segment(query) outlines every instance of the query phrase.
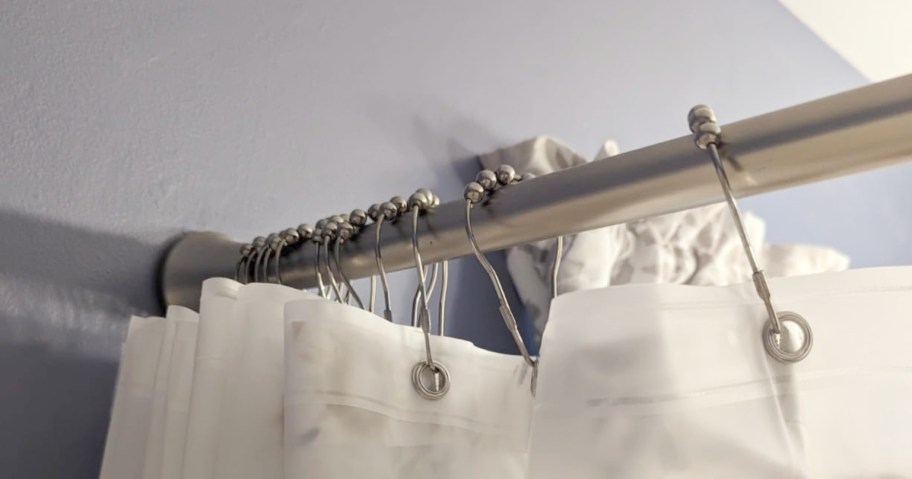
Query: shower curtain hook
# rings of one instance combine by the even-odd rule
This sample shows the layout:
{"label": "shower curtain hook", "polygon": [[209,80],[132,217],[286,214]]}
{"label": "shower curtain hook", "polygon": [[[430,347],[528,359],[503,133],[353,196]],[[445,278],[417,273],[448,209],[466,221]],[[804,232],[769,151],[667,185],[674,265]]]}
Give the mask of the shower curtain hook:
{"label": "shower curtain hook", "polygon": [[[811,327],[803,317],[793,312],[777,313],[773,305],[770,291],[764,272],[759,266],[748,238],[736,200],[719,151],[722,131],[711,108],[705,105],[697,105],[688,112],[688,123],[697,147],[708,152],[720,183],[734,223],[752,271],[752,278],[756,292],[765,305],[768,318],[763,329],[763,343],[766,350],[773,358],[781,362],[790,363],[801,361],[808,355],[813,344],[813,333]],[[786,350],[783,338],[795,333],[783,327],[786,322],[795,325],[800,330],[799,338],[802,342],[799,347]]]}
{"label": "shower curtain hook", "polygon": [[[445,308],[448,285],[448,260],[445,259],[425,268],[425,277],[427,274],[427,270],[431,268],[431,274],[430,281],[425,281],[428,285],[426,289],[428,302],[433,295],[442,271],[441,289],[438,298],[438,315],[437,324],[438,330],[437,334],[440,336],[445,336]],[[413,297],[412,306],[412,327],[419,327],[420,325],[418,312],[421,304],[422,291],[421,284],[419,284]],[[429,190],[422,188],[418,191],[430,198],[428,205],[424,211],[428,211],[440,205],[440,198],[435,194]],[[412,234],[418,234],[414,230]]]}
{"label": "shower curtain hook", "polygon": [[[364,210],[356,207],[349,215],[349,221],[356,230],[359,234],[366,225],[370,215]],[[376,276],[371,274],[369,288],[368,309],[370,313],[375,313],[376,297]]]}
{"label": "shower curtain hook", "polygon": [[[235,281],[244,284],[247,282],[247,266],[251,252],[253,251],[253,247],[251,243],[243,244],[240,250],[241,257],[240,257],[236,266],[235,277]],[[241,275],[242,267],[244,270],[244,278],[242,282]]]}
{"label": "shower curtain hook", "polygon": [[[322,228],[318,226],[311,227],[305,224],[302,227],[310,228],[310,233],[309,237],[315,248],[314,257],[314,268],[317,281],[319,296],[325,299],[329,299],[329,294],[327,286],[323,278],[322,269],[320,262],[321,247],[322,241]],[[325,224],[325,222],[321,223],[319,220],[317,224]]]}
{"label": "shower curtain hook", "polygon": [[[375,259],[382,287],[385,306],[384,313],[384,318],[388,321],[393,322],[392,313],[390,307],[391,301],[387,276],[383,264],[380,240],[383,225],[385,221],[392,220],[398,217],[398,206],[391,201],[380,203],[371,206],[368,211],[368,215],[374,220],[376,225],[375,236]],[[397,196],[392,199],[397,199]]]}
{"label": "shower curtain hook", "polygon": [[[254,260],[252,264],[253,268],[253,282],[259,282],[258,273],[259,266],[266,244],[266,238],[262,236],[259,236],[254,239],[252,243],[254,250]],[[248,261],[247,268],[248,280],[249,278],[249,267],[252,265]]]}
{"label": "shower curtain hook", "polygon": [[338,283],[333,272],[331,263],[329,245],[331,241],[335,238],[338,232],[338,224],[329,217],[324,223],[322,230],[322,242],[321,247],[325,252],[324,256],[326,260],[326,272],[329,279],[332,292],[336,295],[336,302],[343,303],[343,297]]}
{"label": "shower curtain hook", "polygon": [[532,391],[534,395],[536,386],[538,361],[530,355],[520,334],[517,322],[507,299],[503,286],[494,268],[484,255],[477,243],[471,223],[471,212],[474,205],[481,202],[496,189],[513,184],[522,180],[516,174],[514,169],[508,165],[501,165],[494,174],[497,182],[493,184],[490,180],[492,171],[488,170],[483,170],[476,175],[476,180],[467,185],[464,192],[465,206],[465,229],[468,240],[475,256],[490,278],[500,303],[500,313],[518,348],[525,362],[533,369]]}
{"label": "shower curtain hook", "polygon": [[281,269],[280,265],[281,257],[284,248],[297,244],[302,238],[302,237],[296,228],[289,228],[280,233],[280,241],[278,244],[275,259],[275,278],[277,284],[282,285],[283,283],[281,275]]}
{"label": "shower curtain hook", "polygon": [[[433,359],[430,341],[430,314],[428,300],[428,291],[424,265],[422,261],[418,239],[418,219],[420,214],[427,211],[434,202],[434,195],[429,190],[422,188],[410,196],[407,206],[411,211],[412,236],[412,249],[418,275],[418,286],[420,294],[421,304],[419,315],[419,324],[424,337],[426,360],[416,364],[412,373],[413,384],[417,391],[422,397],[432,400],[440,399],[448,392],[450,385],[449,372],[443,364]],[[430,379],[431,385],[426,384],[426,379]]]}
{"label": "shower curtain hook", "polygon": [[275,255],[272,253],[277,253],[279,249],[279,245],[282,240],[279,234],[275,233],[272,233],[267,236],[266,253],[263,262],[263,274],[264,282],[270,282],[269,274],[270,258]]}
{"label": "shower curtain hook", "polygon": [[[420,285],[416,285],[416,289],[412,301],[412,312],[411,327],[420,327],[419,312],[421,305],[421,292],[422,290]],[[425,266],[425,276],[427,276],[427,271],[431,269],[430,277],[427,288],[428,293],[428,297],[432,297],[437,284],[439,275],[439,263],[435,263],[431,266]]]}
{"label": "shower curtain hook", "polygon": [[351,282],[342,269],[340,258],[340,253],[341,245],[346,241],[352,238],[356,233],[356,228],[347,220],[338,224],[338,234],[334,242],[333,255],[337,270],[347,288],[347,294],[351,295],[360,308],[364,310],[364,305],[360,297],[353,287]]}

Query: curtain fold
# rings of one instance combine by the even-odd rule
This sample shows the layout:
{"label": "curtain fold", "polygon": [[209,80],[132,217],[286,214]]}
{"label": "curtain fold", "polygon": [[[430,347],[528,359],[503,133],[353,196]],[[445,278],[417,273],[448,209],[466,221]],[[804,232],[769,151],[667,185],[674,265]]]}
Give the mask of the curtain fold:
{"label": "curtain fold", "polygon": [[393,324],[367,312],[327,301],[298,301],[286,306],[286,361],[287,367],[285,405],[286,437],[286,477],[333,479],[364,477],[387,479],[412,478],[524,478],[527,459],[528,431],[532,404],[531,384],[532,370],[521,357],[485,351],[466,341],[447,337],[430,336],[432,356],[448,370],[451,387],[443,397],[429,401],[418,394],[412,382],[412,369],[427,358],[421,329]]}
{"label": "curtain fold", "polygon": [[[278,284],[242,284],[219,277],[204,282],[199,315],[182,307],[170,307],[165,318],[131,318],[125,340],[101,474],[101,478],[340,478],[417,479],[496,478],[500,479],[677,478],[817,478],[904,477],[912,475],[912,411],[908,406],[912,393],[912,267],[894,267],[770,279],[776,308],[802,315],[811,325],[815,342],[809,356],[795,364],[773,361],[761,342],[766,312],[751,283],[717,286],[644,283],[605,287],[563,294],[553,302],[536,373],[520,356],[490,352],[458,338],[425,335],[420,328],[394,324],[363,310]],[[414,370],[427,363],[428,345],[434,361],[446,368],[449,390],[433,400],[416,390]]]}
{"label": "curtain fold", "polygon": [[768,357],[760,339],[766,314],[750,283],[716,288],[675,285],[630,285],[568,294],[555,300],[542,345],[542,356],[530,454],[529,478],[758,477],[832,478],[841,477],[906,477],[912,470],[912,457],[906,452],[912,441],[912,415],[907,406],[912,393],[909,344],[912,339],[912,267],[863,270],[771,280],[770,286],[780,310],[800,313],[813,327],[814,345],[809,357],[795,364],[782,364]]}
{"label": "curtain fold", "polygon": [[156,317],[132,317],[129,323],[126,338],[123,346],[105,448],[100,475],[100,479],[137,478],[143,476],[144,460],[151,423],[156,373],[165,333],[166,322],[164,318]]}

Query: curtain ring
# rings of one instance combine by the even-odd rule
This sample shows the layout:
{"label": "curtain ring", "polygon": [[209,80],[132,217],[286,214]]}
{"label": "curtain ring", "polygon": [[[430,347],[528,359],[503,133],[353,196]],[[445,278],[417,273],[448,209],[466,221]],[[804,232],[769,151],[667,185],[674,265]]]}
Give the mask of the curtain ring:
{"label": "curtain ring", "polygon": [[[329,245],[330,241],[334,238],[338,230],[338,223],[327,219],[323,224],[321,229],[322,235],[320,249],[324,251],[324,257],[326,261],[326,271],[329,281],[331,290],[335,296],[337,302],[342,303],[343,297],[337,281],[332,270],[330,258]],[[319,261],[319,251],[318,253],[318,263]]]}
{"label": "curtain ring", "polygon": [[375,249],[375,259],[383,291],[383,295],[385,308],[383,316],[388,321],[392,322],[393,318],[390,306],[391,300],[387,275],[383,264],[380,239],[383,225],[385,221],[392,220],[398,217],[398,206],[391,201],[373,205],[368,209],[368,214],[376,223],[374,251]]}
{"label": "curtain ring", "polygon": [[296,244],[301,240],[301,236],[297,229],[293,228],[289,228],[280,233],[280,241],[277,247],[275,258],[275,278],[277,284],[282,285],[283,281],[281,275],[281,268],[280,263],[282,255],[283,249]]}
{"label": "curtain ring", "polygon": [[[353,209],[349,215],[349,223],[355,228],[355,232],[359,234],[366,225],[369,217],[366,211],[362,209]],[[375,313],[376,297],[376,278],[375,274],[370,276],[369,294],[368,309],[371,313]]]}
{"label": "curtain ring", "polygon": [[[495,173],[488,170],[483,170],[476,175],[476,180],[467,185],[464,194],[465,202],[465,228],[466,234],[475,256],[488,275],[494,288],[500,303],[500,313],[524,360],[533,370],[532,393],[535,393],[537,373],[537,360],[533,359],[525,345],[518,328],[517,322],[507,299],[501,282],[494,268],[481,251],[477,243],[471,223],[471,213],[474,205],[481,202],[495,190],[515,183],[522,180],[516,174],[514,169],[508,165],[501,165]],[[493,177],[497,181],[490,181]]]}
{"label": "curtain ring", "polygon": [[270,260],[271,256],[276,256],[272,253],[277,253],[281,239],[280,234],[272,233],[267,236],[265,255],[263,261],[263,278],[264,282],[270,282],[269,272]]}
{"label": "curtain ring", "polygon": [[[240,253],[241,257],[240,257],[236,266],[235,277],[235,281],[245,284],[247,281],[247,264],[249,260],[249,257],[253,250],[252,244],[248,243],[241,246]],[[244,271],[244,280],[241,279],[241,274],[242,268]]]}
{"label": "curtain ring", "polygon": [[423,334],[425,346],[426,360],[417,363],[413,369],[412,376],[413,384],[419,394],[423,397],[430,400],[440,399],[448,392],[450,385],[450,374],[443,364],[433,359],[430,341],[430,317],[427,282],[424,265],[422,261],[418,239],[418,218],[422,211],[427,211],[434,202],[434,195],[428,190],[419,188],[409,199],[407,205],[411,211],[412,239],[412,249],[418,275],[418,287],[420,295],[421,305],[419,312],[419,324]]}
{"label": "curtain ring", "polygon": [[346,221],[339,224],[338,234],[334,242],[333,255],[337,270],[347,288],[348,294],[350,294],[361,309],[364,309],[364,305],[360,297],[353,287],[351,282],[342,269],[340,258],[340,251],[342,243],[353,237],[356,233],[356,228]]}
{"label": "curtain ring", "polygon": [[[750,265],[755,290],[766,308],[767,320],[763,329],[763,343],[768,354],[780,362],[791,363],[800,361],[808,355],[813,344],[813,332],[806,320],[796,313],[790,312],[777,313],[772,302],[771,294],[764,272],[759,266],[748,238],[736,200],[718,148],[721,144],[721,129],[711,108],[705,105],[697,105],[688,112],[688,124],[693,134],[695,146],[708,152],[724,194],[732,219],[741,241],[743,249]],[[783,340],[794,336],[802,342],[796,348],[792,341]],[[791,327],[785,328],[785,323]]]}
{"label": "curtain ring", "polygon": [[319,295],[325,299],[329,299],[327,287],[323,278],[322,269],[320,263],[322,229],[314,226],[310,242],[311,241],[314,245],[315,250],[314,255],[314,267],[318,285]]}
{"label": "curtain ring", "polygon": [[252,263],[248,261],[247,266],[248,279],[249,277],[249,267],[253,266],[253,282],[258,282],[259,280],[258,274],[259,266],[266,244],[266,238],[262,236],[259,236],[254,239],[252,243],[254,250],[254,260]]}

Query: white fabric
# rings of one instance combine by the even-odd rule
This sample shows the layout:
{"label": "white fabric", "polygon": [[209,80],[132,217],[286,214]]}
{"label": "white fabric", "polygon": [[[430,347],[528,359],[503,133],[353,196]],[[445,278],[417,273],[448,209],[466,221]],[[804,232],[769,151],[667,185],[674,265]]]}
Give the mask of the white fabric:
{"label": "white fabric", "polygon": [[233,353],[237,337],[240,333],[238,323],[234,318],[234,309],[240,284],[224,278],[213,278],[203,282],[193,383],[191,390],[190,407],[186,437],[186,444],[182,469],[184,479],[201,479],[214,477],[221,415],[224,396],[223,392],[230,377],[230,358]]}
{"label": "white fabric", "polygon": [[[631,283],[667,283],[709,285],[740,283],[750,276],[750,270],[726,205],[716,204],[567,236],[558,281],[559,293]],[[759,259],[769,276],[787,276],[846,270],[850,261],[846,256],[830,248],[806,245],[765,245],[765,222],[755,215],[744,213],[744,222]],[[534,324],[536,335],[540,337],[547,320],[550,301],[550,270],[555,250],[555,239],[510,248],[507,252],[507,264],[515,286]],[[548,137],[539,137],[480,157],[482,166],[493,169],[502,164],[512,165],[519,173],[542,175],[587,163],[586,159],[555,139]],[[609,156],[617,151],[617,146],[608,141],[599,154],[597,161],[612,161]]]}
{"label": "white fabric", "polygon": [[129,323],[127,335],[123,346],[107,438],[100,476],[101,479],[137,478],[142,476],[145,453],[152,412],[152,400],[156,374],[165,331],[165,319],[158,317],[132,317]]}
{"label": "white fabric", "polygon": [[143,479],[157,478],[161,476],[161,471],[164,442],[164,423],[167,412],[168,388],[175,334],[177,326],[176,316],[178,308],[168,308],[165,319],[165,329],[155,376],[152,398],[152,408],[149,431],[147,436],[146,449],[144,455]]}
{"label": "white fabric", "polygon": [[766,313],[751,284],[717,287],[670,285],[629,285],[567,294],[555,300],[543,340],[529,473],[531,479],[575,478],[827,478],[908,477],[912,471],[912,408],[908,407],[912,392],[912,267],[863,270],[771,280],[771,289],[779,311],[794,311],[804,316],[813,328],[814,346],[807,359],[790,366],[776,362],[764,352],[760,332]]}
{"label": "white fabric", "polygon": [[440,400],[427,400],[418,395],[411,382],[412,367],[425,359],[424,337],[419,328],[395,325],[362,310],[326,301],[302,301],[286,305],[286,477],[329,479],[369,478],[373,479],[524,478],[527,459],[528,431],[532,405],[531,370],[520,357],[489,352],[463,340],[435,336],[430,339],[433,356],[449,370],[451,381],[449,392]]}
{"label": "white fabric", "polygon": [[[317,297],[304,291],[273,284],[257,284],[241,285],[231,280],[211,279],[204,283],[201,311],[201,326],[196,366],[199,373],[194,383],[192,416],[205,415],[205,423],[193,430],[194,450],[188,440],[188,451],[185,460],[184,477],[188,479],[216,478],[221,479],[270,479],[283,477],[283,456],[284,320],[284,303],[295,300],[309,300]],[[198,377],[207,374],[211,379]]]}
{"label": "white fabric", "polygon": [[285,382],[284,353],[284,306],[287,302],[302,299],[309,301],[317,297],[304,291],[273,284],[250,284],[240,288],[234,319],[241,322],[242,331],[231,363],[231,380],[226,384],[219,439],[218,466],[214,477],[220,479],[264,479],[283,478],[284,445],[283,395]]}
{"label": "white fabric", "polygon": [[186,308],[171,306],[167,312],[167,320],[175,320],[175,328],[168,379],[165,415],[163,422],[163,442],[161,448],[161,460],[157,475],[147,476],[164,479],[180,478],[185,444],[191,392],[193,377],[198,328],[198,314]]}
{"label": "white fabric", "polygon": [[[192,349],[195,349],[197,314],[191,310],[178,306],[172,306],[167,309],[163,339],[156,371],[152,400],[152,408],[149,431],[144,456],[143,479],[154,479],[174,477],[174,462],[179,461],[175,454],[174,448],[179,445],[181,454],[183,447],[183,439],[186,429],[186,416],[188,404],[179,405],[179,384],[189,372],[192,376],[193,362]],[[172,475],[165,475],[165,467]],[[192,348],[188,355],[187,347]]]}

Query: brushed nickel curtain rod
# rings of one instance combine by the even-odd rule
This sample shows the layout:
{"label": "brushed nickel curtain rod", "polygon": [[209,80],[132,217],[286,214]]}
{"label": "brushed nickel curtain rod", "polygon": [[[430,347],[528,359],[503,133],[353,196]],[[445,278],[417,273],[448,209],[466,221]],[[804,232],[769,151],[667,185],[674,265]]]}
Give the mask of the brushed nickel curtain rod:
{"label": "brushed nickel curtain rod", "polygon": [[[477,241],[483,250],[490,251],[724,201],[714,170],[705,153],[694,146],[692,134],[685,136],[529,180],[499,191],[487,204],[474,210],[472,221]],[[722,126],[722,154],[731,162],[730,179],[735,196],[744,197],[896,164],[912,158],[912,74]],[[198,307],[202,281],[210,277],[234,277],[242,243],[213,232],[190,232],[179,239],[170,250],[161,268],[161,292],[166,304]],[[425,264],[472,254],[464,229],[464,201],[460,198],[437,207],[420,218],[418,239]],[[408,220],[384,224],[380,241],[385,269],[390,272],[414,267],[410,226]],[[374,252],[374,225],[367,225],[359,235],[343,245],[343,270],[350,279],[364,278],[377,273]],[[302,288],[316,286],[314,248],[291,248],[279,259],[284,284]],[[687,132],[686,112],[681,112],[682,133]]]}

